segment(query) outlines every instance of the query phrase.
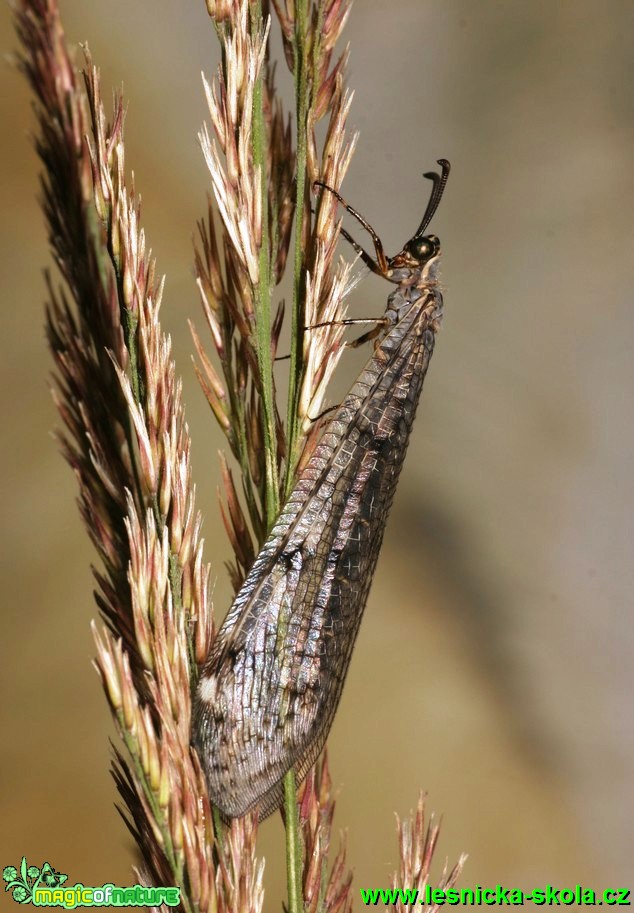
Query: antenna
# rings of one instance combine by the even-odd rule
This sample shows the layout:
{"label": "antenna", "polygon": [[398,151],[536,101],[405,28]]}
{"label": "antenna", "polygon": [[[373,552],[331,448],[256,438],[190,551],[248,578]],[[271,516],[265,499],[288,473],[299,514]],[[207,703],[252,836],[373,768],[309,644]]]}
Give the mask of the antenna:
{"label": "antenna", "polygon": [[441,199],[447,182],[451,167],[449,161],[445,159],[440,159],[436,162],[441,166],[442,172],[440,175],[435,172],[428,172],[423,175],[432,181],[433,185],[430,197],[423,217],[421,223],[414,236],[415,239],[423,236],[425,230],[431,221],[437,209]]}

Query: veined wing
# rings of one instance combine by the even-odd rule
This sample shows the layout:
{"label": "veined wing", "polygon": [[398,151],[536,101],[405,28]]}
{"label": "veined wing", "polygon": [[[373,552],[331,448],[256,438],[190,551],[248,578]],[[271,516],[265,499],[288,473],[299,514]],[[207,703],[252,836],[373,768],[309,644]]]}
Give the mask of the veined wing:
{"label": "veined wing", "polygon": [[201,675],[195,709],[196,740],[206,772],[212,799],[227,817],[239,816],[257,804],[263,817],[281,803],[283,775],[294,765],[300,780],[323,746],[337,706],[366,600],[433,344],[442,305],[439,291],[414,286],[393,292],[388,307],[400,317],[382,341],[326,429],[227,616]]}

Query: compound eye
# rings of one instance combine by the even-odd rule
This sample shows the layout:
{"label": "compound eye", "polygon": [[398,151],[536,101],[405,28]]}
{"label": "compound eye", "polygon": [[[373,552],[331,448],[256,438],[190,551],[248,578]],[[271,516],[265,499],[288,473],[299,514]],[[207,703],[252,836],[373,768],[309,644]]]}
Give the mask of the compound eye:
{"label": "compound eye", "polygon": [[422,263],[428,260],[438,252],[439,246],[438,239],[434,236],[422,236],[411,241],[408,246],[410,254],[418,261]]}

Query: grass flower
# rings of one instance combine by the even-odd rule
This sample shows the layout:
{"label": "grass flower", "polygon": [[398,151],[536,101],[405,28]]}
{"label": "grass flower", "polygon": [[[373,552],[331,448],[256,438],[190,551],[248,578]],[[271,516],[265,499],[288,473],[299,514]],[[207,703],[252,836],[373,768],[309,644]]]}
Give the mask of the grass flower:
{"label": "grass flower", "polygon": [[[42,204],[59,283],[48,277],[47,335],[55,366],[54,396],[64,427],[58,440],[77,479],[80,511],[99,558],[95,595],[102,621],[93,624],[97,670],[122,739],[112,765],[125,820],[139,847],[138,877],[146,884],[180,886],[183,911],[262,911],[264,862],[257,855],[257,817],[254,813],[224,825],[211,807],[199,760],[191,745],[191,692],[215,636],[208,575],[190,466],[191,444],[169,338],[160,327],[163,287],[142,226],[139,198],[126,176],[123,98],[116,94],[110,116],[102,103],[99,73],[86,50],[79,74],[66,44],[57,0],[16,0],[15,17],[21,48],[20,64],[34,93],[37,121],[36,148],[42,164]],[[336,258],[339,224],[333,195],[322,194],[313,213],[310,189],[317,179],[339,189],[358,138],[347,131],[352,96],[345,86],[346,48],[337,58],[336,47],[350,11],[350,0],[272,0],[271,9],[281,30],[284,54],[296,85],[293,118],[277,94],[268,43],[272,22],[266,1],[205,0],[221,45],[222,61],[215,75],[203,81],[210,117],[200,136],[212,192],[195,255],[196,278],[213,354],[192,326],[198,378],[236,467],[222,454],[221,516],[235,557],[229,569],[234,588],[239,588],[291,488],[303,455],[319,431],[318,414],[343,347],[342,324],[351,266]],[[343,843],[330,862],[334,801],[326,755],[310,772],[297,798],[293,773],[285,784],[290,913],[347,913],[351,908],[351,879]],[[398,880],[412,887],[426,884],[438,828],[424,830],[422,799],[413,823],[399,825],[401,861]],[[285,310],[274,294],[288,266],[293,275],[286,417],[282,419],[273,372]],[[324,144],[317,143],[316,126],[326,120]],[[460,863],[440,883],[454,883]],[[7,866],[2,875],[7,882],[16,870]]]}

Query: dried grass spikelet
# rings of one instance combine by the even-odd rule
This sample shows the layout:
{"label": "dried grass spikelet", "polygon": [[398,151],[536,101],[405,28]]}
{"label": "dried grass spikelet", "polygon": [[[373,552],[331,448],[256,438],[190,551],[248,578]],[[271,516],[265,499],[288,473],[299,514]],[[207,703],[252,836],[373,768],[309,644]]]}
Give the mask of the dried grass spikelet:
{"label": "dried grass spikelet", "polygon": [[[397,828],[400,858],[398,871],[393,874],[391,881],[392,888],[417,890],[419,899],[416,906],[428,913],[437,913],[442,908],[436,904],[421,904],[431,877],[431,866],[440,833],[440,824],[434,823],[433,815],[427,823],[425,815],[425,796],[421,791],[415,814],[403,822],[397,815]],[[456,884],[467,857],[463,853],[451,870],[445,861],[437,887],[444,891]],[[391,907],[397,913],[403,913],[412,908],[400,900]]]}
{"label": "dried grass spikelet", "polygon": [[[196,252],[196,274],[203,307],[220,367],[219,373],[212,363],[197,332],[191,328],[199,361],[196,371],[211,408],[240,467],[248,520],[239,531],[227,526],[235,557],[230,574],[236,587],[246,575],[245,555],[254,553],[263,540],[267,526],[263,508],[267,476],[264,462],[262,428],[262,386],[254,336],[254,313],[262,250],[261,211],[248,200],[259,199],[262,179],[267,187],[269,256],[272,285],[280,281],[288,259],[294,210],[293,180],[296,164],[290,122],[284,111],[265,52],[269,25],[249,35],[247,1],[237,0],[214,12],[223,48],[222,62],[212,82],[204,81],[212,130],[204,126],[200,139],[210,173],[215,204],[210,201],[208,217],[200,226],[200,244]],[[307,197],[302,209],[301,230],[304,253],[300,293],[301,327],[325,326],[301,333],[296,420],[301,435],[290,454],[284,426],[276,413],[277,459],[291,471],[309,434],[318,432],[314,422],[342,350],[344,295],[349,282],[350,266],[334,260],[339,228],[335,201],[325,193],[312,220]],[[313,65],[309,72],[307,140],[309,185],[318,177],[339,188],[349,164],[357,137],[346,140],[346,124],[352,96],[343,92],[343,73],[347,51],[332,65],[333,50],[349,11],[349,3],[335,2],[312,7],[308,44]],[[252,154],[253,108],[249,86],[256,75],[261,75],[266,133],[266,175],[255,167]],[[284,35],[295,29],[295,6],[274,4]],[[271,324],[270,344],[273,355],[277,352],[285,305],[280,301]],[[321,162],[317,152],[315,125],[327,115],[328,127]],[[224,490],[224,515],[235,514],[228,505],[235,502],[235,488]],[[215,224],[214,207],[220,215],[221,230]]]}
{"label": "dried grass spikelet", "polygon": [[[203,307],[220,366],[220,374],[213,366],[196,331],[191,328],[199,360],[197,372],[206,396],[241,469],[248,522],[240,524],[239,537],[230,536],[236,550],[236,563],[230,570],[235,586],[246,574],[245,556],[255,555],[255,543],[261,543],[266,527],[267,488],[272,476],[263,434],[266,421],[264,397],[266,382],[262,372],[262,356],[256,332],[258,321],[265,318],[257,313],[263,285],[286,261],[290,217],[290,190],[294,165],[289,123],[284,121],[281,106],[267,95],[267,86],[273,82],[265,78],[266,48],[269,25],[251,26],[248,1],[231,3],[231,15],[217,20],[223,51],[222,62],[211,84],[203,77],[212,130],[204,125],[200,138],[222,227],[220,236],[215,223],[214,206],[210,201],[207,221],[199,225],[201,247],[196,251],[196,274]],[[263,163],[255,161],[252,142],[261,125],[254,122],[256,83],[267,96],[263,105],[268,131],[267,156]],[[283,426],[273,403],[274,476],[284,453],[285,443]],[[280,306],[271,327],[270,358],[276,348],[283,310]],[[236,518],[234,491],[226,491],[228,506],[223,512]],[[261,275],[262,264],[266,265],[265,275]]]}
{"label": "dried grass spikelet", "polygon": [[65,426],[60,445],[78,480],[81,513],[100,557],[96,598],[107,626],[95,632],[98,670],[128,754],[116,753],[115,777],[126,808],[126,821],[137,840],[151,883],[181,885],[184,909],[217,909],[211,816],[204,780],[190,744],[190,683],[196,659],[206,654],[212,635],[211,609],[190,465],[190,443],[168,337],[160,329],[159,314],[163,283],[157,280],[141,224],[138,197],[125,181],[122,97],[115,96],[113,119],[109,124],[101,99],[98,74],[87,52],[81,87],[67,49],[56,0],[21,0],[15,12],[22,49],[21,64],[36,97],[39,133],[35,144],[43,166],[43,203],[52,249],[65,286],[58,290],[49,282],[48,336],[56,367],[54,396]]}
{"label": "dried grass spikelet", "polygon": [[[306,329],[301,342],[302,349],[295,405],[298,426],[297,439],[291,442],[289,458],[291,471],[296,469],[305,445],[310,449],[320,429],[315,420],[321,411],[326,389],[341,355],[346,291],[349,285],[350,265],[334,258],[340,227],[335,199],[328,193],[320,195],[315,218],[311,219],[308,195],[303,200],[301,244],[304,255],[299,297],[301,310],[300,326]],[[304,24],[306,43],[303,61],[296,52],[297,31],[302,29],[302,23],[297,21],[295,4],[274,0],[274,6],[281,26],[287,61],[296,78],[299,69],[306,75],[305,146],[307,192],[318,179],[338,190],[346,174],[358,137],[355,133],[348,139],[347,122],[353,95],[343,89],[348,48],[333,62],[334,51],[352,5],[346,0],[332,0],[308,5],[307,20]],[[326,137],[320,154],[316,134],[317,124],[324,118],[328,120]]]}
{"label": "dried grass spikelet", "polygon": [[[339,234],[336,200],[330,193],[321,195],[311,243],[312,259],[306,275],[306,326],[320,325],[318,329],[306,333],[304,340],[304,368],[300,389],[298,410],[305,434],[309,433],[312,421],[320,412],[327,387],[337,366],[342,349],[345,292],[350,282],[351,264],[342,262],[333,267],[333,260]],[[343,95],[340,78],[331,102],[332,108],[320,170],[312,170],[311,181],[321,180],[336,189],[340,187],[356,144],[357,135],[347,144],[345,128],[352,100],[352,94]]]}
{"label": "dried grass spikelet", "polygon": [[335,806],[326,750],[310,771],[302,787],[299,800],[300,821],[304,845],[303,890],[305,913],[319,913],[322,909],[331,913],[350,913],[352,906],[352,873],[347,869],[345,840],[342,840],[328,872],[332,828]]}

